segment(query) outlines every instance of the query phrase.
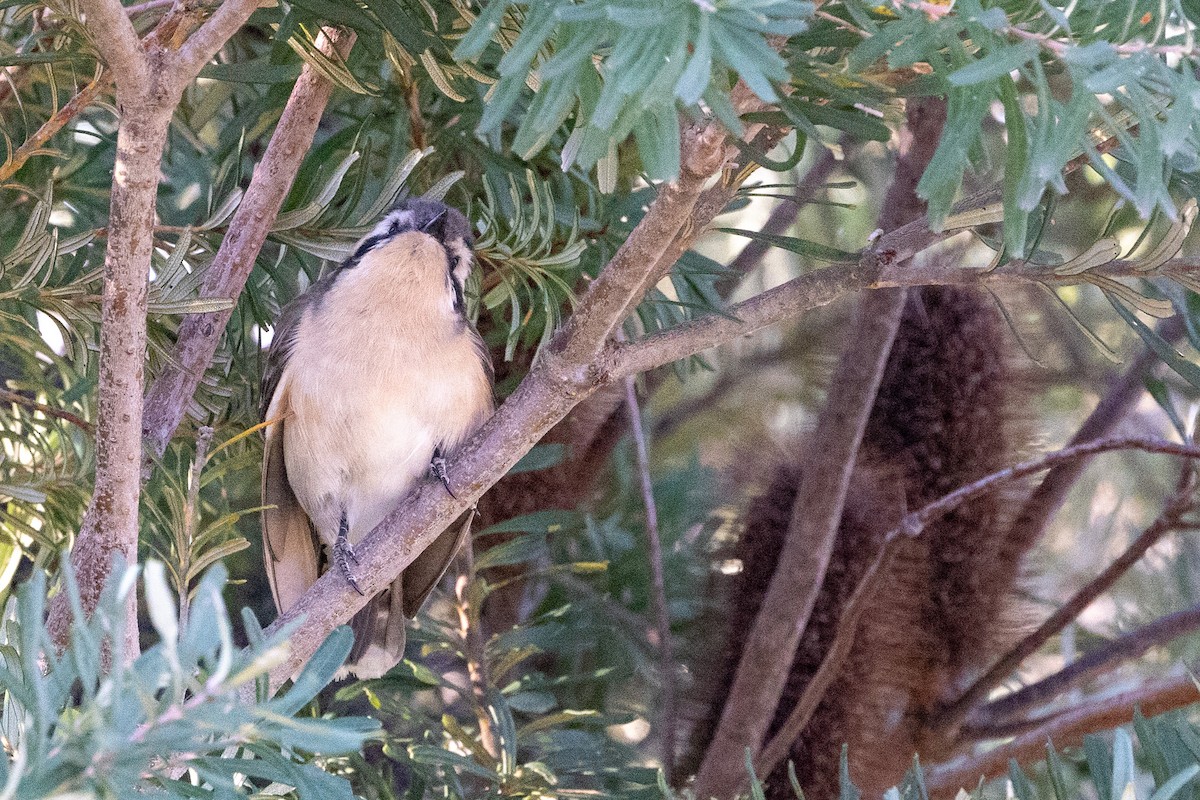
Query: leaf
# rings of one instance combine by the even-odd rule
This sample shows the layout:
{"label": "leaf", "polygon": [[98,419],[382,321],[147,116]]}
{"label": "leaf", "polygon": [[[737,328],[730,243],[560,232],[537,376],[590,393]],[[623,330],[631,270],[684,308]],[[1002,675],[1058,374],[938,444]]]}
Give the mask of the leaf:
{"label": "leaf", "polygon": [[498,566],[515,564],[533,560],[545,554],[546,550],[545,534],[526,534],[489,548],[475,558],[475,568],[480,571]]}
{"label": "leaf", "polygon": [[1200,764],[1192,764],[1157,788],[1151,796],[1150,800],[1170,800],[1190,781],[1200,772]]}
{"label": "leaf", "polygon": [[1106,294],[1110,302],[1124,320],[1130,325],[1157,356],[1193,386],[1200,387],[1200,367],[1190,361],[1155,331],[1147,326],[1123,305],[1114,298]]}
{"label": "leaf", "polygon": [[354,636],[348,626],[340,626],[332,631],[311,658],[286,694],[272,701],[270,707],[274,714],[290,716],[296,713],[315,697],[317,693],[329,683],[338,669],[342,667],[352,648]]}
{"label": "leaf", "polygon": [[854,262],[858,260],[858,255],[853,253],[806,240],[734,228],[717,228],[722,232],[728,233],[763,242],[771,246],[787,250],[816,260],[837,263],[843,263]]}
{"label": "leaf", "polygon": [[947,75],[948,82],[952,85],[960,87],[997,80],[1002,77],[1007,77],[1013,71],[1021,68],[1038,54],[1038,45],[1033,42],[1023,42],[995,50],[984,57]]}

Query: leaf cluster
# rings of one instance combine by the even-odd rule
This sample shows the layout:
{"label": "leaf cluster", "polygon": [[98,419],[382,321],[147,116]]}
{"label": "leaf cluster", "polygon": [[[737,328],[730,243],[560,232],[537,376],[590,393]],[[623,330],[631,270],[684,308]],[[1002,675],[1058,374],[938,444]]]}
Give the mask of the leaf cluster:
{"label": "leaf cluster", "polygon": [[74,616],[68,648],[59,655],[44,624],[46,581],[40,573],[23,585],[11,603],[0,648],[0,681],[5,693],[1,723],[8,746],[0,765],[0,779],[9,795],[34,798],[82,794],[99,797],[127,796],[129,792],[155,791],[162,797],[247,797],[264,790],[274,794],[294,788],[300,797],[352,798],[347,781],[321,768],[315,759],[357,751],[378,726],[365,718],[318,719],[295,716],[332,677],[349,652],[352,637],[345,628],[333,634],[285,694],[270,699],[254,689],[285,649],[287,631],[266,639],[251,615],[244,618],[251,644],[241,650],[233,644],[233,626],[221,595],[227,575],[219,565],[202,579],[196,593],[196,624],[180,627],[161,563],[150,562],[143,577],[145,594],[159,642],[126,665],[123,641],[112,632],[124,630],[123,617],[137,582],[137,568],[116,570],[92,619],[85,621],[70,566],[63,567]]}

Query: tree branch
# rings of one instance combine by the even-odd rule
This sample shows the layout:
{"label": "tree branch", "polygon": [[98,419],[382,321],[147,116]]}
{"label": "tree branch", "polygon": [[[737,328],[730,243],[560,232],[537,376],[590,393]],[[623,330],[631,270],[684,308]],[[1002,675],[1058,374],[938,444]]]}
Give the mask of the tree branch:
{"label": "tree branch", "polygon": [[191,34],[180,48],[167,56],[168,69],[172,74],[169,79],[173,81],[173,88],[181,91],[214,56],[217,52],[248,20],[258,5],[258,0],[223,0],[211,17],[198,29]]}
{"label": "tree branch", "polygon": [[[92,614],[116,554],[132,564],[137,558],[142,421],[148,282],[153,240],[149,233],[154,221],[158,176],[172,110],[139,98],[124,101],[118,132],[110,206],[109,234],[104,261],[96,419],[96,474],[93,494],[71,555],[85,613]],[[63,591],[52,601],[47,625],[55,642],[63,647],[68,639],[72,614]],[[129,608],[123,653],[130,662],[138,655],[137,616],[133,607]],[[136,91],[126,82],[128,96]]]}
{"label": "tree branch", "polygon": [[1161,645],[1200,629],[1200,604],[1191,608],[1167,615],[1096,648],[1056,673],[986,705],[973,712],[962,733],[963,737],[977,740],[995,738],[988,733],[993,726],[1003,724],[1029,708],[1047,703],[1063,693],[1094,679],[1108,670],[1118,662],[1140,657],[1153,647]]}
{"label": "tree branch", "polygon": [[[1127,547],[1123,553],[1090,582],[1074,594],[1067,602],[1036,629],[1000,658],[957,699],[936,714],[933,721],[936,726],[953,725],[967,716],[973,707],[985,698],[991,690],[1002,683],[1022,662],[1078,616],[1090,604],[1113,585],[1153,546],[1169,532],[1179,527],[1182,516],[1194,506],[1195,475],[1192,469],[1186,467],[1181,475],[1179,485],[1158,517]],[[1118,440],[1109,439],[1071,446],[1059,452],[1079,451],[1092,446]]]}
{"label": "tree branch", "polygon": [[1010,759],[1027,762],[1044,758],[1047,740],[1051,740],[1060,748],[1079,744],[1085,735],[1131,722],[1136,708],[1149,717],[1200,701],[1200,692],[1189,674],[1168,679],[1145,684],[1127,692],[1082,703],[1054,717],[1035,729],[986,751],[928,769],[925,773],[926,788],[932,796],[948,796],[961,787],[976,787],[981,778],[996,777],[1005,773]]}
{"label": "tree branch", "polygon": [[0,389],[0,402],[11,403],[24,406],[47,415],[73,424],[89,434],[95,433],[93,424],[75,414],[38,402],[19,393],[4,389]]}
{"label": "tree branch", "polygon": [[[1069,491],[1087,466],[1087,461],[1074,461],[1051,470],[1026,500],[1010,527],[1009,534],[1005,541],[1006,560],[1016,568],[1021,559],[1042,537],[1051,520],[1064,502]],[[1072,445],[1096,439],[1111,433],[1143,394],[1146,378],[1159,362],[1158,356],[1150,348],[1146,348],[1110,386],[1101,400],[1068,443]],[[1180,315],[1161,322],[1157,332],[1165,341],[1173,343],[1184,336],[1186,324]]]}
{"label": "tree branch", "polygon": [[111,74],[116,77],[118,100],[122,101],[128,92],[139,94],[148,88],[152,78],[146,56],[135,30],[125,10],[117,0],[79,0],[85,14],[86,25],[94,44],[107,65]]}
{"label": "tree branch", "polygon": [[660,188],[658,195],[635,230],[616,252],[609,264],[592,283],[564,328],[553,340],[548,351],[566,362],[581,366],[590,363],[602,350],[615,328],[624,320],[631,308],[658,279],[658,271],[654,267],[664,262],[667,269],[675,262],[664,258],[683,226],[692,224],[692,212],[708,178],[718,171],[727,159],[726,132],[721,125],[711,122],[703,126],[685,127],[679,179]]}
{"label": "tree branch", "polygon": [[[1086,276],[1057,276],[1044,274],[1039,268],[1020,261],[989,272],[935,262],[916,269],[910,262],[893,260],[901,255],[911,259],[914,247],[929,238],[906,234],[899,238],[884,236],[855,263],[837,264],[803,275],[731,307],[723,314],[707,315],[635,341],[610,346],[605,369],[617,377],[646,371],[704,351],[862,290],[932,285],[999,286],[1042,284],[1056,286],[1088,284]],[[1200,273],[1200,260],[1172,259],[1155,272],[1168,276]],[[1090,272],[1105,277],[1128,277],[1137,273],[1133,262],[1114,261]],[[897,234],[912,227],[906,224]]]}
{"label": "tree branch", "polygon": [[[846,496],[866,426],[904,310],[906,294],[902,289],[864,295],[858,310],[853,339],[842,355],[809,445],[780,558],[746,641],[719,721],[696,778],[695,792],[698,797],[733,797],[745,785],[744,748],[759,752],[774,718],[789,675],[794,656],[823,584],[842,517]],[[922,220],[926,209],[914,189],[933,154],[945,120],[945,105],[941,100],[910,101],[895,176],[883,204],[878,224],[891,231],[912,219]]]}
{"label": "tree branch", "polygon": [[[200,297],[237,300],[252,270],[256,258],[310,148],[321,117],[333,91],[333,83],[306,65],[295,85],[269,143],[213,261],[204,275]],[[154,458],[163,454],[220,342],[233,309],[221,311],[189,316],[182,321],[173,354],[146,394],[146,417],[143,431],[148,451],[142,477],[147,477]],[[336,29],[323,29],[321,44],[328,53],[334,46],[344,58],[353,46],[356,34]]]}
{"label": "tree branch", "polygon": [[37,131],[19,146],[8,161],[0,165],[0,183],[6,181],[20,169],[30,157],[37,154],[44,144],[92,102],[111,83],[111,73],[100,68],[92,80],[61,108],[41,125]]}
{"label": "tree branch", "polygon": [[[796,737],[802,732],[850,653],[861,617],[880,586],[880,580],[895,552],[895,544],[901,539],[919,536],[937,519],[979,496],[995,490],[1002,484],[1071,461],[1085,461],[1097,453],[1118,449],[1136,449],[1174,454],[1193,459],[1200,458],[1200,448],[1150,439],[1125,439],[1108,440],[1070,447],[986,476],[947,495],[906,516],[900,525],[886,534],[883,547],[865,573],[848,601],[833,642],[816,673],[805,688],[796,706],[754,763],[757,774],[768,774],[783,761]],[[1184,625],[1200,626],[1200,607],[1161,626],[1147,626],[1142,636],[1121,646],[1114,645],[1110,652],[1130,653],[1139,645],[1142,652],[1171,632],[1178,634]],[[1178,492],[1172,499],[1172,505],[1183,494]],[[1193,474],[1190,465],[1185,472]],[[1187,494],[1189,508],[1191,496]]]}

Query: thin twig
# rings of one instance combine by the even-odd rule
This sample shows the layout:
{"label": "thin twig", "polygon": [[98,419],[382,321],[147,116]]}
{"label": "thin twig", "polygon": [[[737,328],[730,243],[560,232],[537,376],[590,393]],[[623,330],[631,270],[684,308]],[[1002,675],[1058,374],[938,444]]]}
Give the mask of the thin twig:
{"label": "thin twig", "polygon": [[[1167,534],[1178,527],[1184,514],[1194,507],[1195,474],[1192,468],[1184,468],[1179,485],[1157,518],[1115,560],[1090,582],[1075,593],[1070,599],[1035,630],[1015,645],[954,701],[934,715],[932,725],[939,726],[953,725],[965,718],[977,704],[985,698],[991,690],[1002,683],[1021,663],[1078,616],[1090,604],[1119,580],[1144,554]],[[1058,452],[1082,452],[1087,448],[1117,440],[1108,439],[1068,447]]]}
{"label": "thin twig", "polygon": [[5,389],[0,389],[0,402],[11,403],[21,405],[45,414],[50,417],[60,419],[73,424],[89,434],[93,434],[95,430],[94,425],[81,417],[69,412],[38,402],[18,393]]}
{"label": "thin twig", "polygon": [[[1064,693],[1096,678],[1111,669],[1120,662],[1140,657],[1153,647],[1161,645],[1200,629],[1200,605],[1167,615],[1096,648],[1061,670],[1018,691],[992,702],[972,713],[960,737],[975,740],[994,738],[989,731],[996,725],[1004,724],[1014,716],[1034,706],[1043,705]],[[1021,720],[1022,724],[1029,725],[1029,720]]]}
{"label": "thin twig", "polygon": [[1010,760],[1029,761],[1044,759],[1047,740],[1052,741],[1060,748],[1078,744],[1086,734],[1113,728],[1132,721],[1136,709],[1147,716],[1153,716],[1200,701],[1200,694],[1191,675],[1183,675],[1168,679],[1146,683],[1132,690],[1108,697],[1082,702],[1047,721],[1044,725],[983,752],[930,768],[925,773],[926,788],[932,796],[950,796],[959,788],[977,786],[981,778],[997,777],[1006,771]]}
{"label": "thin twig", "polygon": [[458,558],[461,571],[455,582],[455,605],[466,658],[473,706],[479,727],[480,739],[484,748],[493,758],[498,757],[499,751],[489,711],[488,693],[491,685],[480,618],[479,586],[474,570],[473,547],[467,546],[461,548]]}
{"label": "thin twig", "polygon": [[659,641],[658,648],[662,688],[659,713],[659,723],[662,730],[662,767],[666,775],[674,774],[676,750],[676,687],[671,628],[666,594],[662,547],[655,499],[651,477],[647,442],[638,401],[635,378],[631,376],[625,379],[626,402],[628,407],[636,453],[638,470],[646,519],[646,530],[648,541],[648,557],[651,570],[654,612]]}
{"label": "thin twig", "polygon": [[67,103],[41,125],[38,130],[16,149],[9,160],[0,165],[0,182],[6,181],[20,169],[29,158],[41,152],[41,148],[71,120],[92,103],[99,94],[111,84],[111,73],[100,68],[94,78]]}
{"label": "thin twig", "polygon": [[[1025,501],[1010,527],[1010,535],[1006,537],[1004,559],[1016,570],[1024,555],[1041,539],[1051,520],[1064,502],[1069,491],[1089,464],[1086,460],[1079,460],[1064,464],[1050,471]],[[1154,351],[1147,347],[1107,389],[1101,400],[1067,444],[1077,444],[1109,435],[1144,394],[1145,379],[1160,362]],[[1157,334],[1171,344],[1184,336],[1186,326],[1182,316],[1175,316],[1157,325]]]}

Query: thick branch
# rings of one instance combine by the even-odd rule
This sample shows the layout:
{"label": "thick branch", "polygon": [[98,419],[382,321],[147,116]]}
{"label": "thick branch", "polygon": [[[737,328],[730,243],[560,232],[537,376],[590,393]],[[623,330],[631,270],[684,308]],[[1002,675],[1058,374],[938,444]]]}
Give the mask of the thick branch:
{"label": "thick branch", "polygon": [[963,735],[973,738],[983,738],[991,726],[1004,723],[1013,717],[1033,707],[1045,704],[1064,693],[1098,677],[1119,662],[1140,657],[1153,648],[1200,629],[1200,604],[1191,608],[1167,615],[1096,648],[1061,670],[1012,694],[992,702],[973,713]]}
{"label": "thick branch", "polygon": [[[757,754],[771,725],[791,669],[791,662],[820,592],[831,557],[857,455],[904,309],[907,294],[899,289],[864,295],[860,303],[852,341],[843,353],[808,448],[780,558],[743,649],[721,717],[696,778],[695,791],[699,797],[732,797],[740,791],[747,777],[742,766],[746,746]],[[942,100],[910,101],[894,178],[881,209],[879,225],[889,231],[913,219],[923,219],[925,207],[914,190],[933,153],[946,117]]]}
{"label": "thick branch", "polygon": [[111,74],[117,77],[118,100],[142,94],[148,90],[151,79],[148,63],[136,32],[124,9],[117,0],[80,0],[85,14],[87,27],[94,43],[107,65]]}
{"label": "thick branch", "polygon": [[1005,773],[1010,759],[1027,762],[1044,759],[1047,740],[1052,741],[1059,748],[1078,745],[1086,734],[1110,729],[1131,722],[1137,709],[1147,716],[1153,716],[1200,701],[1200,692],[1190,674],[1145,684],[1127,692],[1081,704],[1052,718],[1039,727],[987,751],[929,769],[925,774],[926,787],[931,795],[948,796],[961,787],[977,787],[981,778],[996,777]]}
{"label": "thick branch", "polygon": [[[333,89],[333,83],[306,65],[297,81],[261,161],[228,227],[228,231],[201,285],[201,296],[236,300],[252,270],[256,258],[309,149]],[[144,429],[149,459],[163,454],[217,348],[233,309],[189,316],[182,322],[173,355],[146,394],[146,417]],[[333,45],[344,58],[354,43],[355,33],[326,28],[326,47]]]}
{"label": "thick branch", "polygon": [[[1193,471],[1189,467],[1183,474],[1180,485],[1155,521],[1131,543],[1123,553],[1090,582],[1079,590],[1059,609],[1002,657],[955,701],[940,712],[935,719],[935,725],[953,724],[967,715],[973,707],[986,698],[989,692],[1004,681],[1023,661],[1064,628],[1098,597],[1110,588],[1153,546],[1169,532],[1178,528],[1183,515],[1193,507],[1195,483]],[[1059,452],[1080,451],[1090,446],[1115,440],[1109,439],[1069,447]]]}
{"label": "thick branch", "polygon": [[[146,343],[147,292],[158,175],[172,109],[129,103],[124,108],[119,127],[113,178],[108,242],[105,253],[96,419],[97,466],[93,495],[72,553],[72,565],[78,578],[84,611],[90,615],[96,606],[115,555],[120,554],[129,564],[137,560],[143,377]],[[56,643],[65,644],[72,616],[62,592],[51,605],[48,625]],[[130,612],[124,652],[130,660],[138,654],[136,614]]]}

